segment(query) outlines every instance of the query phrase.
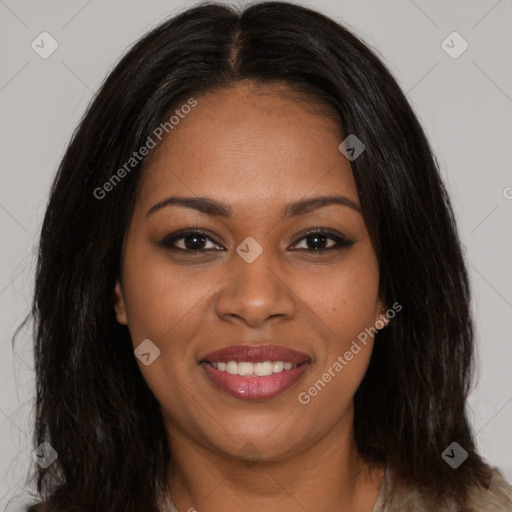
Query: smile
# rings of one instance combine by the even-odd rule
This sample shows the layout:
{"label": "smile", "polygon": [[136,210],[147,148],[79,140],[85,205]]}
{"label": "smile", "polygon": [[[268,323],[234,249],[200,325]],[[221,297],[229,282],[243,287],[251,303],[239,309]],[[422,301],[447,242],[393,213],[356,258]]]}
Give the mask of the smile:
{"label": "smile", "polygon": [[233,375],[237,375],[251,377],[260,377],[272,375],[272,374],[290,370],[298,366],[299,365],[286,361],[267,361],[252,363],[254,362],[246,362],[229,361],[225,362],[212,362],[212,366],[220,371]]}
{"label": "smile", "polygon": [[237,345],[218,350],[205,355],[201,358],[199,363],[212,383],[219,389],[231,396],[244,400],[262,400],[271,398],[282,393],[291,387],[299,380],[310,365],[310,358],[307,354],[277,345]]}

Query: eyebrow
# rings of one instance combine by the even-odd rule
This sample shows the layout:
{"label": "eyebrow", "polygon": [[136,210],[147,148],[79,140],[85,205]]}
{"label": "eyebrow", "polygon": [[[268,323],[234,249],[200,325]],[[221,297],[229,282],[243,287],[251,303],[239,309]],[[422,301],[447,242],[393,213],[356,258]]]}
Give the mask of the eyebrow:
{"label": "eyebrow", "polygon": [[[165,207],[172,206],[179,206],[194,209],[208,215],[226,218],[232,217],[233,211],[229,205],[207,197],[191,197],[171,196],[157,203],[148,210],[146,217]],[[361,214],[361,208],[356,202],[344,196],[321,196],[319,197],[303,199],[292,202],[285,206],[282,211],[282,216],[284,219],[302,215],[323,207],[335,204],[345,206]]]}

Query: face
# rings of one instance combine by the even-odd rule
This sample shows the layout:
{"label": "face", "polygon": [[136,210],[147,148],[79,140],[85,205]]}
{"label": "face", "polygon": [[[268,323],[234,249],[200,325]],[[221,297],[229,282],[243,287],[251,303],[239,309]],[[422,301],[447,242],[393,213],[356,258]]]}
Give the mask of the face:
{"label": "face", "polygon": [[[128,326],[135,349],[146,340],[139,368],[159,403],[171,438],[174,432],[186,432],[189,439],[218,453],[237,455],[250,442],[261,456],[272,461],[298,452],[315,443],[325,432],[352,426],[352,398],[367,369],[373,343],[371,335],[363,345],[356,337],[383,318],[383,303],[378,296],[379,266],[362,214],[350,163],[337,148],[344,137],[335,121],[317,110],[306,97],[299,99],[283,88],[261,88],[248,84],[241,84],[197,98],[197,106],[178,123],[158,148],[146,170],[124,241],[121,276],[115,288],[117,321]],[[170,197],[207,198],[222,206],[205,203],[163,202]],[[211,356],[213,351],[242,345],[242,351]],[[332,202],[297,203],[327,196],[342,198]],[[222,363],[230,360],[263,364],[228,363],[224,371]],[[298,364],[287,371],[280,362]],[[282,347],[258,353],[269,345]]]}

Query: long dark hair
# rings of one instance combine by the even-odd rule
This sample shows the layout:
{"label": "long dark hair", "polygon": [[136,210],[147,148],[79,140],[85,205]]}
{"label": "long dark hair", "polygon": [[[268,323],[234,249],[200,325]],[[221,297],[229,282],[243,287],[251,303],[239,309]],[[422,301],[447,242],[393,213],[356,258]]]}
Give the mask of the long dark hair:
{"label": "long dark hair", "polygon": [[[426,486],[444,496],[455,495],[462,504],[471,485],[489,485],[492,470],[477,453],[465,409],[473,367],[473,337],[468,276],[449,200],[426,136],[398,85],[374,52],[343,26],[319,13],[297,5],[275,1],[253,4],[243,9],[214,3],[201,3],[160,24],[135,44],[107,77],[73,135],[52,186],[41,233],[33,306],[37,392],[35,446],[46,441],[58,452],[58,459],[47,469],[38,468],[37,491],[52,511],[136,512],[156,510],[171,456],[159,407],[138,368],[127,328],[116,323],[113,305],[113,289],[120,270],[120,250],[147,159],[139,163],[101,200],[93,192],[105,184],[182,101],[246,79],[260,84],[285,84],[330,106],[338,115],[344,135],[355,134],[367,149],[351,163],[365,219],[379,258],[382,294],[389,304],[398,301],[403,309],[377,336],[368,371],[355,395],[355,435],[360,454],[368,461],[387,464],[401,481]],[[467,460],[455,471],[441,458],[442,451],[455,440],[470,454]]]}

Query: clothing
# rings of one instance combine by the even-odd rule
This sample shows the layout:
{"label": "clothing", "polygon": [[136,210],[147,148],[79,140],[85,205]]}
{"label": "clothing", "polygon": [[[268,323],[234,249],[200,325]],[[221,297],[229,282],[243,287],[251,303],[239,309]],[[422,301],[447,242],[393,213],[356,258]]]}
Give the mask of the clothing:
{"label": "clothing", "polygon": [[[388,495],[391,485],[391,472],[387,467],[381,483],[378,498],[371,512],[430,512],[434,511],[445,512],[461,512],[459,507],[454,500],[446,501],[442,503],[435,503],[430,495],[417,489],[406,489],[402,487],[392,495]],[[512,512],[512,487],[504,478],[502,474],[497,468],[493,468],[493,477],[489,489],[477,488],[469,490],[470,509],[464,512]],[[168,512],[185,512],[177,509],[168,495],[162,510]],[[189,511],[195,510],[192,506]]]}
{"label": "clothing", "polygon": [[[441,503],[435,502],[432,495],[423,490],[401,486],[390,495],[389,491],[391,486],[391,473],[388,468],[385,472],[381,485],[378,498],[371,512],[463,512],[455,499],[446,499]],[[468,491],[469,497],[469,509],[464,509],[464,512],[512,512],[512,487],[504,478],[502,474],[497,468],[493,468],[493,476],[489,489],[481,488],[472,488]]]}

